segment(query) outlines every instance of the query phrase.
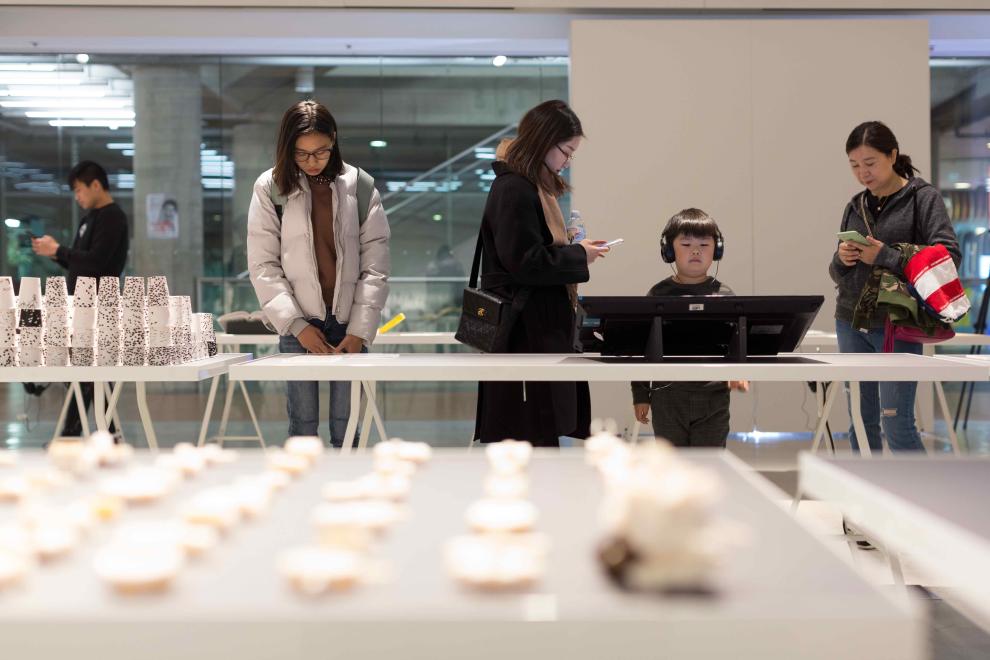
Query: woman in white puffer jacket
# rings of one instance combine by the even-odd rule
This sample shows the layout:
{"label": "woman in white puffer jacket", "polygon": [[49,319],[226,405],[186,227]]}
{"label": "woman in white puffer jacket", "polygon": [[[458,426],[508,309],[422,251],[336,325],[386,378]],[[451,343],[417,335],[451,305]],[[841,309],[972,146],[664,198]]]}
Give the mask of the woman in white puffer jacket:
{"label": "woman in white puffer jacket", "polygon": [[[324,105],[308,99],[291,106],[283,116],[277,140],[275,167],[263,173],[256,181],[249,210],[247,248],[250,277],[263,311],[280,335],[280,352],[338,354],[364,352],[374,339],[388,293],[388,277],[390,269],[389,225],[373,179],[360,169],[344,163],[339,149],[336,121]],[[288,382],[289,435],[319,435],[318,381]],[[341,446],[350,409],[350,383],[335,382],[331,383],[330,434],[333,446]]]}

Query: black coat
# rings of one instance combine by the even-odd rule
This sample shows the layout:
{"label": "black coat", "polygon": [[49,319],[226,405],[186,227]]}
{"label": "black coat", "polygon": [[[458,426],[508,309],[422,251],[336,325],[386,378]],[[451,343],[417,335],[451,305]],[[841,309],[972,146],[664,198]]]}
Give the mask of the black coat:
{"label": "black coat", "polygon": [[[529,297],[517,320],[509,341],[509,353],[573,353],[575,313],[565,285],[589,281],[586,252],[581,245],[554,246],[536,187],[525,178],[508,170],[504,163],[496,162],[493,166],[496,176],[488,197],[482,222],[482,287],[512,298],[523,287],[529,288]],[[486,443],[508,438],[527,440],[539,446],[557,446],[559,436],[587,437],[590,418],[590,399],[587,382],[480,382],[475,437]]]}

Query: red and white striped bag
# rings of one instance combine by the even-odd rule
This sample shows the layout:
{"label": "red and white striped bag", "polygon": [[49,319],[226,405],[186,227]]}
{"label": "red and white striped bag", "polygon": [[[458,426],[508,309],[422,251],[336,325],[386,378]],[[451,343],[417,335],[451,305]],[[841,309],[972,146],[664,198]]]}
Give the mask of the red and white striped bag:
{"label": "red and white striped bag", "polygon": [[926,306],[931,313],[946,323],[952,323],[963,317],[970,310],[970,301],[966,295],[951,256],[943,244],[925,247],[909,260],[904,269],[905,279],[916,294],[917,298]]}
{"label": "red and white striped bag", "polygon": [[[905,280],[918,302],[926,307],[931,314],[948,324],[964,316],[970,308],[970,302],[964,291],[953,261],[944,245],[939,244],[922,249],[910,259],[904,269]],[[922,344],[943,342],[955,336],[954,330],[947,326],[937,328],[933,335],[928,335],[921,329],[908,326],[893,325],[888,317],[885,324],[884,352],[894,352],[894,341]]]}

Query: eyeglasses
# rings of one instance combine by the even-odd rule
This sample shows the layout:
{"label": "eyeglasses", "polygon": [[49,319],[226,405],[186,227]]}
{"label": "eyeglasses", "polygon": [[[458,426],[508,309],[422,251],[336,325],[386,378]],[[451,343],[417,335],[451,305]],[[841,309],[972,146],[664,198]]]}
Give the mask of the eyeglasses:
{"label": "eyeglasses", "polygon": [[559,145],[554,145],[565,157],[565,163],[569,163],[575,161],[575,156],[573,153],[569,153],[563,150]]}
{"label": "eyeglasses", "polygon": [[332,147],[325,147],[312,152],[303,150],[294,150],[294,160],[299,163],[307,163],[311,157],[312,158],[319,162],[320,161],[324,161],[329,159],[332,152]]}

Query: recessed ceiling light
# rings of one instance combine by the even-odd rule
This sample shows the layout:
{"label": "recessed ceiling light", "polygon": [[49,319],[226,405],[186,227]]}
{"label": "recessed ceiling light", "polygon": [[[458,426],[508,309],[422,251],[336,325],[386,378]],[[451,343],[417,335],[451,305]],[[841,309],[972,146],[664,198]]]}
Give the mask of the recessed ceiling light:
{"label": "recessed ceiling light", "polygon": [[10,228],[19,228],[21,224],[20,220],[15,218],[7,218],[4,222],[5,225]]}
{"label": "recessed ceiling light", "polygon": [[387,141],[379,139],[369,141],[369,146],[373,148],[383,148],[387,147]]}
{"label": "recessed ceiling light", "polygon": [[500,67],[504,66],[507,62],[508,58],[503,55],[498,55],[493,58],[492,63],[496,67]]}
{"label": "recessed ceiling light", "polygon": [[436,222],[441,222],[443,218],[442,214],[433,214],[432,219]]}
{"label": "recessed ceiling light", "polygon": [[76,61],[80,64],[86,64],[90,61],[90,56],[84,53],[76,54]]}

